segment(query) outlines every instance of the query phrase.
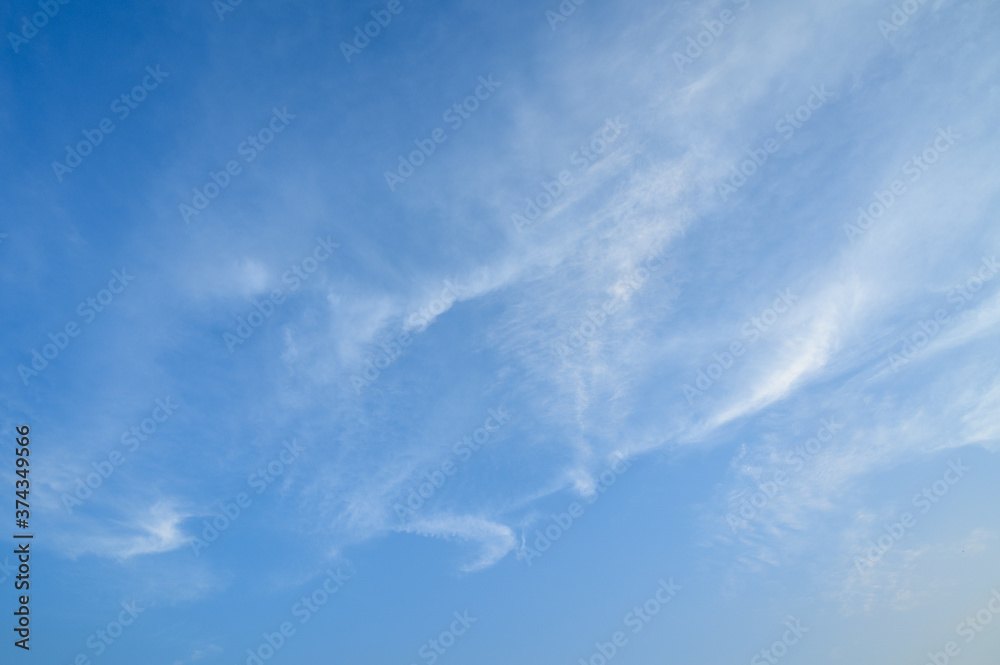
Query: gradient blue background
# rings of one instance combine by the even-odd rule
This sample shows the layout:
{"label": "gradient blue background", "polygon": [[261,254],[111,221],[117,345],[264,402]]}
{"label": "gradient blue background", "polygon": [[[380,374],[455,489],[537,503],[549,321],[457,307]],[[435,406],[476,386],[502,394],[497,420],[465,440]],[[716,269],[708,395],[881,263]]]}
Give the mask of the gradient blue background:
{"label": "gradient blue background", "polygon": [[[13,428],[32,428],[32,650],[12,648],[13,579],[0,567],[0,662],[185,664],[237,665],[337,568],[352,578],[269,660],[275,663],[429,663],[418,651],[465,610],[478,619],[438,663],[577,663],[624,626],[625,616],[669,578],[683,588],[613,659],[616,664],[745,663],[782,636],[790,616],[809,629],[781,663],[922,663],[954,639],[962,665],[992,665],[1000,647],[1000,619],[966,645],[955,630],[1000,588],[998,502],[1000,280],[994,275],[966,300],[955,295],[999,249],[1000,6],[988,0],[926,0],[898,29],[883,34],[893,3],[869,1],[586,2],[552,29],[553,2],[411,2],[348,64],[340,48],[385,2],[244,2],[220,17],[212,2],[72,2],[15,52],[8,39],[0,50],[2,345],[2,485],[13,503]],[[733,529],[726,518],[784,468],[787,454],[814,436],[824,417],[844,426],[753,518]],[[178,209],[233,158],[243,169],[205,211],[186,224]],[[51,165],[107,116],[117,127],[60,183]],[[449,137],[393,192],[384,175],[438,126]],[[511,218],[566,169],[574,179],[536,222],[519,232]],[[243,490],[254,502],[205,550],[191,547],[220,508]],[[224,337],[276,288],[287,299],[232,353]],[[449,458],[456,469],[416,513],[402,520],[393,508]],[[239,156],[239,143],[266,126],[275,107],[296,117],[252,163]],[[457,129],[449,129],[442,115],[490,75],[502,85]],[[100,656],[86,642],[134,598],[144,612]],[[907,188],[867,232],[852,239],[844,229],[898,178]],[[24,381],[19,371],[70,320],[82,329],[44,370]],[[858,567],[855,559],[908,510],[918,521],[874,565]],[[124,268],[135,280],[89,324],[76,309]],[[65,498],[115,449],[127,460],[72,512]],[[180,406],[133,454],[120,439],[168,397]],[[170,74],[124,121],[109,106],[141,82],[149,65]],[[452,445],[482,426],[491,408],[511,415],[470,460],[455,458]],[[527,548],[574,501],[587,508],[547,551],[528,565]],[[943,477],[951,459],[972,468],[924,515],[911,497]],[[912,360],[894,369],[889,357],[942,308],[949,318]],[[339,248],[294,292],[282,277],[328,236]],[[746,352],[695,400],[682,391],[737,340]],[[247,482],[293,439],[306,449],[259,495]],[[725,201],[718,187],[771,137],[781,146]],[[798,301],[751,344],[741,331],[787,288]],[[914,182],[903,169],[947,127],[959,138]],[[830,96],[787,141],[775,127],[822,85]],[[592,163],[572,159],[614,117],[628,127]],[[725,9],[734,19],[681,69],[674,60]],[[357,378],[405,333],[412,342],[359,391]],[[585,498],[619,454],[632,464],[591,506]],[[0,9],[5,34],[39,6],[19,0]],[[583,322],[612,299],[619,307],[597,328]],[[587,338],[569,353],[556,351],[582,325]],[[13,507],[0,511],[0,533],[13,530]],[[449,281],[459,296],[440,299]]]}

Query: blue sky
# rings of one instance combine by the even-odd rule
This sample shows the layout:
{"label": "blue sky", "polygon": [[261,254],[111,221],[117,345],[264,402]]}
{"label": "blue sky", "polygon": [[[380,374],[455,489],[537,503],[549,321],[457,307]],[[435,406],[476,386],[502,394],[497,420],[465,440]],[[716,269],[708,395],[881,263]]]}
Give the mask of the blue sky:
{"label": "blue sky", "polygon": [[[997,575],[1000,423],[1000,200],[997,183],[1000,7],[987,0],[626,2],[311,2],[41,3],[18,0],[2,8],[2,228],[4,488],[13,493],[15,427],[31,426],[32,632],[30,653],[4,643],[2,662],[198,664],[286,663],[793,663],[992,664],[1000,644],[1000,579]],[[0,559],[4,614],[14,610],[13,555]]]}

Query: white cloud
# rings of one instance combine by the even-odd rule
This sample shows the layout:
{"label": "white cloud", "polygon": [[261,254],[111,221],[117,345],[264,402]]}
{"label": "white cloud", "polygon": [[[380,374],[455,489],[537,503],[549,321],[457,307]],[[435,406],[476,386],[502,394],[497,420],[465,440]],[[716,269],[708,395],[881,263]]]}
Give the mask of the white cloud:
{"label": "white cloud", "polygon": [[426,519],[420,519],[398,529],[401,531],[426,536],[470,542],[476,545],[479,550],[473,559],[460,567],[463,572],[474,572],[494,565],[515,548],[516,539],[512,530],[508,527],[486,519],[467,515],[450,517],[442,516]]}

